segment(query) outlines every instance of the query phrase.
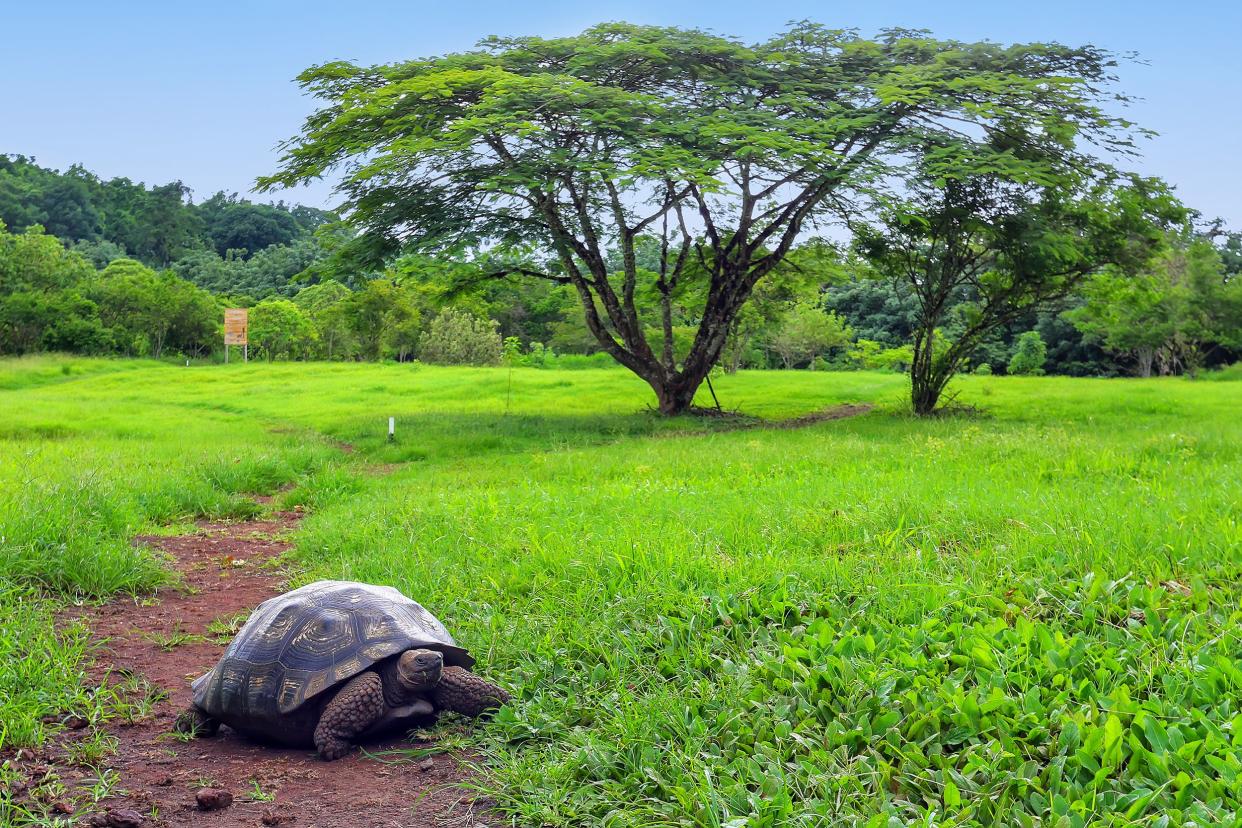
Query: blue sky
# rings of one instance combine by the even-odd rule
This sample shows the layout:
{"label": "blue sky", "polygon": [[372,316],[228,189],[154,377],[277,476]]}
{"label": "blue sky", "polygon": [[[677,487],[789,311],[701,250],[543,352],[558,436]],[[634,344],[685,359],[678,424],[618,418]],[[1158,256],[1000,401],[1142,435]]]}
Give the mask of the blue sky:
{"label": "blue sky", "polygon": [[[886,26],[926,27],[941,37],[1002,41],[1052,40],[1139,52],[1145,63],[1122,65],[1120,90],[1144,99],[1130,109],[1131,118],[1161,134],[1145,144],[1138,170],[1174,182],[1185,202],[1242,230],[1242,106],[1242,4],[1220,0],[1151,3],[1080,0],[1076,2],[802,2],[707,0],[568,2],[318,2],[67,2],[29,3],[1,0],[0,17],[6,31],[0,51],[0,152],[19,152],[57,169],[78,161],[105,177],[124,176],[154,184],[181,178],[201,200],[217,190],[246,192],[257,176],[275,169],[277,142],[295,133],[312,106],[291,80],[306,66],[338,58],[373,63],[461,50],[488,34],[570,34],[602,20],[702,27],[748,39],[764,38],[796,18],[871,32]],[[286,192],[286,199],[324,207],[333,203],[328,185]]]}

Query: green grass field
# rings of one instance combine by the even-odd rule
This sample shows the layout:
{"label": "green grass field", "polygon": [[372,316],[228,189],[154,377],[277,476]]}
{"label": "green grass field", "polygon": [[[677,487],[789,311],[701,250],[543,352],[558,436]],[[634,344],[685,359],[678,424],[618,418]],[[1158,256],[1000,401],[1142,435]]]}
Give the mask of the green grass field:
{"label": "green grass field", "polygon": [[[723,405],[771,420],[846,402],[875,402],[872,413],[795,430],[731,428],[725,420],[662,420],[649,414],[650,392],[623,370],[454,369],[389,365],[267,365],[195,367],[48,358],[0,363],[0,608],[12,621],[0,637],[0,741],[6,747],[40,741],[42,713],[107,703],[76,687],[86,653],[81,631],[49,632],[48,617],[61,599],[149,589],[163,577],[159,562],[127,544],[133,533],[202,515],[243,515],[255,508],[244,495],[295,483],[284,499],[312,508],[296,540],[301,581],[337,576],[393,584],[432,608],[518,700],[469,739],[488,759],[481,785],[519,825],[695,826],[1231,824],[1242,812],[1242,383],[966,377],[956,387],[983,414],[920,420],[904,415],[905,379],[895,374],[768,372],[723,377],[715,384]],[[24,672],[15,655],[39,651],[47,667]],[[385,442],[387,416],[397,416],[398,441]]]}

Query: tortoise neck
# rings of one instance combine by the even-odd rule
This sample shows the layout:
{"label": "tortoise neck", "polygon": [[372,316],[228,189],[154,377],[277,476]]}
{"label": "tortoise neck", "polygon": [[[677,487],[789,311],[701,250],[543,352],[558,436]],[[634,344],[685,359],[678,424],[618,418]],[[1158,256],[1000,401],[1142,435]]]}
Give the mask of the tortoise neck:
{"label": "tortoise neck", "polygon": [[413,701],[420,695],[417,691],[409,689],[401,679],[398,672],[398,656],[386,660],[375,668],[381,677],[384,699],[389,706],[400,706],[408,704]]}

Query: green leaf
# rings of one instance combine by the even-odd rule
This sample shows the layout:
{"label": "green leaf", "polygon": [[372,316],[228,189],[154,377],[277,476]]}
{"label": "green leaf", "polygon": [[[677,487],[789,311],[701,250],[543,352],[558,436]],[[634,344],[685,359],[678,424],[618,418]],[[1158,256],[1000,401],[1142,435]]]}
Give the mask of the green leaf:
{"label": "green leaf", "polygon": [[944,787],[943,798],[944,804],[947,809],[956,809],[960,807],[961,803],[961,795],[959,790],[955,783],[951,780],[947,780]]}

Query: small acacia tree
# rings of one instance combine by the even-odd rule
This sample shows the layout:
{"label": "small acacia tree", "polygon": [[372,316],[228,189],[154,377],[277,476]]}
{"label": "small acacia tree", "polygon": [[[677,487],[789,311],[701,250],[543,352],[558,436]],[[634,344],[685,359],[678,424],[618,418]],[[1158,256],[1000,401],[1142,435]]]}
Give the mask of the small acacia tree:
{"label": "small acacia tree", "polygon": [[[546,279],[573,287],[590,333],[602,348],[651,385],[665,414],[685,412],[725,345],[732,323],[757,286],[786,257],[803,232],[904,166],[908,144],[932,134],[984,136],[993,131],[1112,142],[1121,122],[1100,110],[1112,58],[1098,49],[1039,44],[1010,46],[937,40],[917,31],[889,30],[873,40],[806,22],[755,45],[699,31],[618,24],[599,25],[571,38],[489,38],[476,51],[369,68],[338,61],[311,68],[299,80],[324,103],[287,147],[279,173],[259,180],[262,187],[292,186],[340,170],[344,209],[360,234],[356,249],[376,260],[404,251],[474,257],[510,250],[548,251],[551,255],[491,256],[485,276]],[[691,278],[697,282],[694,339],[684,356],[649,343],[648,332],[670,330],[670,306]],[[654,271],[639,267],[636,246],[642,236],[657,237],[661,253]],[[643,320],[638,297],[649,290],[658,300]],[[619,251],[619,266],[611,268],[609,250]]]}
{"label": "small acacia tree", "polygon": [[[913,411],[922,415],[934,413],[949,382],[990,335],[1033,309],[1065,298],[1101,267],[1112,266],[1120,272],[1136,272],[1160,248],[1167,223],[1184,219],[1185,212],[1162,181],[1120,175],[1100,162],[1075,152],[1062,136],[1047,133],[1023,138],[1019,127],[1007,126],[983,141],[938,137],[915,149],[916,160],[900,194],[882,200],[876,219],[855,226],[855,244],[881,274],[909,286],[917,302],[911,373]],[[953,311],[956,329],[950,341],[941,332]]]}

